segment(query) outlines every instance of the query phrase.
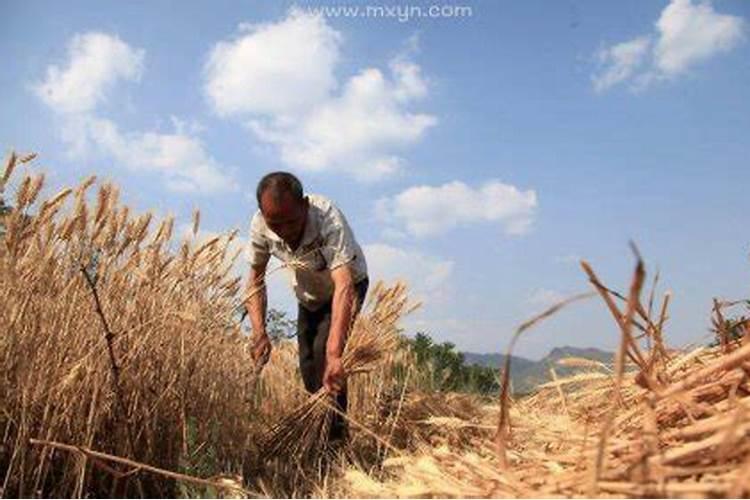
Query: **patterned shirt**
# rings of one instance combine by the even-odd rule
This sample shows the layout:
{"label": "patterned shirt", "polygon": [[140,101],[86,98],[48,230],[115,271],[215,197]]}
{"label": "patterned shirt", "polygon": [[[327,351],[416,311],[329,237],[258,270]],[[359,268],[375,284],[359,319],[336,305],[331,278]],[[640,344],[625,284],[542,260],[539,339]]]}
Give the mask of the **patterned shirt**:
{"label": "patterned shirt", "polygon": [[260,210],[256,211],[251,221],[249,242],[246,249],[246,255],[250,266],[266,265],[272,254],[284,263],[289,271],[292,287],[300,303],[310,310],[314,310],[331,300],[334,288],[330,272],[343,264],[350,264],[355,284],[367,277],[367,266],[364,254],[342,212],[326,197],[310,193],[307,197],[309,206],[303,237],[297,249],[293,250],[267,226]]}

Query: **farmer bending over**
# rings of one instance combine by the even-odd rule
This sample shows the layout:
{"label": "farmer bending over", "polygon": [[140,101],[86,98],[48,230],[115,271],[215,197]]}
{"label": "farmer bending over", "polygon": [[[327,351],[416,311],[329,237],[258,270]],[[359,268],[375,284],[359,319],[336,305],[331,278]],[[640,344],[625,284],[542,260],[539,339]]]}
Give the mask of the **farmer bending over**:
{"label": "farmer bending over", "polygon": [[[341,358],[347,336],[359,306],[363,302],[369,283],[365,258],[342,212],[328,198],[314,194],[304,195],[301,183],[294,175],[284,172],[276,172],[265,175],[258,184],[256,193],[259,209],[252,217],[248,250],[250,269],[248,284],[250,296],[246,304],[254,335],[253,358],[261,366],[267,362],[272,346],[265,327],[267,296],[264,284],[266,266],[272,254],[286,264],[291,274],[292,285],[298,301],[297,333],[300,371],[306,390],[313,393],[323,387],[336,396],[336,400],[344,413],[348,405]],[[343,439],[345,432],[345,421],[336,414],[331,429],[330,439]]]}

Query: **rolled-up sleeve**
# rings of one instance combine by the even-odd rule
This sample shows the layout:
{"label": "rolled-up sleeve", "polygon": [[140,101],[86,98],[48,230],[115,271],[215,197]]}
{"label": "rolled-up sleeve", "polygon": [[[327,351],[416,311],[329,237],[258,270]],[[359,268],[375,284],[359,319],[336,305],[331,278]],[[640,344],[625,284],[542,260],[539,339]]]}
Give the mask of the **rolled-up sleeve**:
{"label": "rolled-up sleeve", "polygon": [[248,262],[251,267],[265,266],[268,262],[270,258],[270,251],[268,241],[263,232],[263,223],[259,212],[253,216],[251,221],[248,242],[246,246],[246,257]]}
{"label": "rolled-up sleeve", "polygon": [[322,230],[324,241],[322,252],[329,269],[333,270],[340,266],[348,263],[355,259],[357,255],[355,239],[352,231],[344,216],[337,207],[331,206],[326,215]]}

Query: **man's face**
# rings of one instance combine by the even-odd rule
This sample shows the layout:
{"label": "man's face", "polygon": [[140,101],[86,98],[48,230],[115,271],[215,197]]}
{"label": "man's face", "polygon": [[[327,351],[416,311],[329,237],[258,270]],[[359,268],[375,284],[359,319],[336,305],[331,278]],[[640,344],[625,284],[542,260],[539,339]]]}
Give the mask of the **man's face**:
{"label": "man's face", "polygon": [[304,229],[307,213],[307,204],[306,199],[302,201],[295,200],[289,193],[283,193],[277,201],[270,192],[265,192],[261,197],[261,203],[260,210],[268,227],[283,240],[290,245],[294,245],[298,243]]}

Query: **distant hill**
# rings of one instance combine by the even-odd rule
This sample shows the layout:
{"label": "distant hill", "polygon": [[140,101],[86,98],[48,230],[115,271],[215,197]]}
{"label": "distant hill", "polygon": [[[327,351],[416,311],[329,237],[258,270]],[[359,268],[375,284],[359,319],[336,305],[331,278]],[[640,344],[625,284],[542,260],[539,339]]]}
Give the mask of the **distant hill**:
{"label": "distant hill", "polygon": [[[559,378],[568,376],[585,369],[580,368],[560,366],[557,362],[561,359],[569,357],[584,358],[610,364],[613,358],[613,353],[593,348],[580,348],[567,346],[552,349],[545,357],[537,361],[517,356],[511,356],[511,377],[514,394],[525,394],[531,392],[539,385],[551,380],[549,366],[553,366]],[[465,363],[498,368],[505,362],[505,355],[497,353],[479,353],[463,352]]]}
{"label": "distant hill", "polygon": [[[463,352],[465,364],[485,366],[496,368],[501,366],[505,359],[505,355],[497,353],[479,353]],[[520,369],[534,365],[536,361],[521,357],[511,355],[511,361],[513,368],[517,367]]]}

